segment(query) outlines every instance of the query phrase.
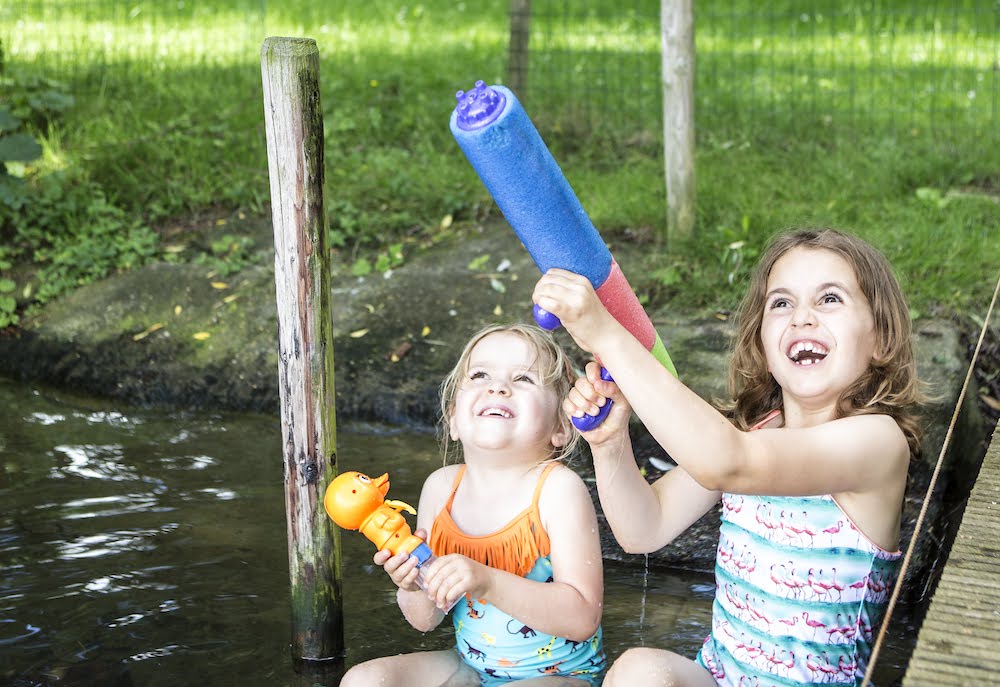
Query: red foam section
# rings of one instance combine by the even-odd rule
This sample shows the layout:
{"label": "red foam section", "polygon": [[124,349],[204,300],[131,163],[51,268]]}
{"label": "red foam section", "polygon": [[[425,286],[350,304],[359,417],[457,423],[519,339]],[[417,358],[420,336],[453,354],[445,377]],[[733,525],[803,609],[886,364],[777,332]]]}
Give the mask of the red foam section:
{"label": "red foam section", "polygon": [[652,350],[656,339],[657,333],[651,321],[635,295],[616,261],[612,260],[610,272],[605,282],[598,287],[596,291],[601,301],[612,315],[627,329],[628,329],[647,350]]}

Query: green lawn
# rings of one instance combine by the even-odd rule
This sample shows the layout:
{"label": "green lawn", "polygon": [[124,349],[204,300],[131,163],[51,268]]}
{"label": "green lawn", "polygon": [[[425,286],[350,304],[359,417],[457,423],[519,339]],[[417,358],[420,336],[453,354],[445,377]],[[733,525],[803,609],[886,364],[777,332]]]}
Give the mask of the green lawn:
{"label": "green lawn", "polygon": [[[42,269],[29,297],[45,299],[93,278],[152,259],[203,259],[165,239],[169,228],[202,217],[238,211],[266,215],[268,194],[259,58],[260,44],[267,35],[309,36],[320,45],[327,165],[327,203],[334,259],[386,265],[390,245],[406,256],[447,233],[460,232],[489,212],[492,201],[451,138],[447,125],[456,89],[505,80],[508,3],[345,1],[334,3],[222,0],[205,9],[197,3],[81,3],[15,2],[0,10],[7,90],[0,91],[0,109],[15,102],[36,116],[23,127],[43,143],[42,159],[9,170],[24,181],[22,206],[0,205],[0,265],[33,260]],[[793,225],[833,225],[862,233],[891,256],[918,314],[934,311],[983,312],[1000,264],[1000,146],[996,63],[999,10],[984,0],[951,3],[946,10],[911,1],[819,3],[820,10],[802,13],[801,3],[697,2],[697,242],[659,244],[661,270],[632,279],[639,291],[687,307],[730,307],[759,248],[774,231]],[[663,229],[665,214],[659,113],[657,3],[589,2],[579,16],[563,14],[566,4],[536,1],[527,108],[602,235],[615,241],[648,240]],[[73,95],[73,105],[45,115],[45,102],[20,96],[29,91]],[[238,268],[242,254],[222,245],[212,258]],[[35,76],[59,81],[30,87]]]}

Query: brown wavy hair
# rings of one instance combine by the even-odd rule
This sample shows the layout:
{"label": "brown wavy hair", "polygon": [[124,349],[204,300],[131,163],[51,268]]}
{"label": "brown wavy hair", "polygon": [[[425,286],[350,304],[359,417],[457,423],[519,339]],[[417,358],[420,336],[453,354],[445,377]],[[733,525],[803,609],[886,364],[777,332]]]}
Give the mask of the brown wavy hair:
{"label": "brown wavy hair", "polygon": [[733,401],[727,408],[734,423],[745,431],[772,410],[782,408],[782,391],[769,371],[761,338],[761,330],[769,275],[776,262],[789,251],[797,247],[834,252],[848,262],[872,311],[875,328],[875,356],[864,373],[843,392],[837,403],[836,418],[873,413],[890,415],[895,420],[905,435],[912,455],[918,455],[921,430],[915,407],[925,400],[917,376],[909,310],[898,281],[890,264],[883,254],[863,239],[832,229],[795,229],[779,235],[773,239],[757,264],[748,289],[739,307],[737,332],[733,345],[728,380],[728,391]]}
{"label": "brown wavy hair", "polygon": [[561,403],[576,382],[577,375],[568,356],[550,333],[534,325],[516,323],[488,325],[472,336],[464,348],[455,366],[446,377],[440,387],[440,431],[443,462],[447,463],[451,453],[457,453],[450,437],[450,417],[454,409],[456,394],[460,385],[467,377],[472,350],[481,341],[488,336],[497,333],[514,334],[529,343],[537,352],[542,385],[553,387],[559,401],[552,428],[567,431],[567,443],[560,447],[554,447],[548,459],[566,459],[572,455],[581,437],[562,408]]}

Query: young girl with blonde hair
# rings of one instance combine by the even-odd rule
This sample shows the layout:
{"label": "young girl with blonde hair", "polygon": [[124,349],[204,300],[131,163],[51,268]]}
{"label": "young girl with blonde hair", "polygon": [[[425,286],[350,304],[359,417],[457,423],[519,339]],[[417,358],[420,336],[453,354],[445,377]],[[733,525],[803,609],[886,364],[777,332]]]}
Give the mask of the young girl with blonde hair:
{"label": "young girl with blonde hair", "polygon": [[581,477],[561,463],[579,438],[560,405],[576,377],[563,351],[546,331],[530,325],[493,325],[482,330],[469,341],[456,366],[442,384],[442,424],[446,457],[450,441],[460,447],[464,463],[442,466],[427,478],[420,496],[417,519],[418,536],[429,532],[428,544],[438,557],[426,572],[426,592],[417,586],[416,560],[380,551],[373,557],[398,587],[396,600],[410,625],[424,633],[436,627],[457,600],[453,613],[456,648],[378,658],[351,668],[341,686],[421,687],[518,684],[573,687],[597,684],[605,662],[600,622],[603,602],[602,560],[594,505]]}

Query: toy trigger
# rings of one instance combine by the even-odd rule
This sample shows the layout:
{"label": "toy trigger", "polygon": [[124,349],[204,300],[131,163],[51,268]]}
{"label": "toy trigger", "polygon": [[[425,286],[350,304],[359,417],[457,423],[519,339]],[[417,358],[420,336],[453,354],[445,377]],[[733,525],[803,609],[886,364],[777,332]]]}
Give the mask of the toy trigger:
{"label": "toy trigger", "polygon": [[408,504],[402,501],[389,499],[384,499],[384,504],[397,510],[404,510],[412,515],[416,515],[416,510]]}

